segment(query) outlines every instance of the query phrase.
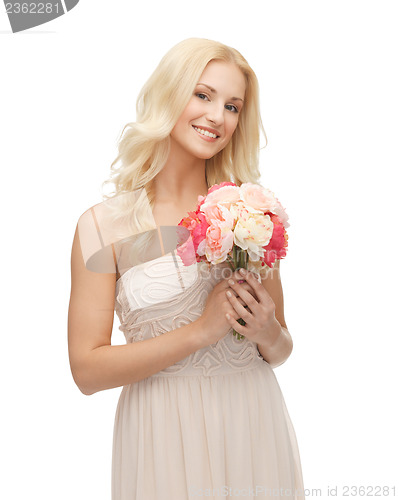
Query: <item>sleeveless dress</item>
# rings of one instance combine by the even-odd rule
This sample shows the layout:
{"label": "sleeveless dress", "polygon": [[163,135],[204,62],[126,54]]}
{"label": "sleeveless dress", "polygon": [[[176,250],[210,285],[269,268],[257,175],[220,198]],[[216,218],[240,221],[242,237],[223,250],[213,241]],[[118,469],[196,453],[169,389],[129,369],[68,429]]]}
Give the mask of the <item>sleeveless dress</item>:
{"label": "sleeveless dress", "polygon": [[[283,498],[287,500],[305,499],[300,459],[296,437],[282,393],[273,370],[260,354],[255,343],[247,339],[239,340],[233,335],[231,329],[222,339],[193,353],[177,363],[147,378],[123,387],[119,398],[115,416],[112,452],[112,500],[192,500],[202,498]],[[221,272],[226,263],[209,267],[204,261],[185,267],[179,256],[173,253],[133,267],[120,277],[116,285],[115,310],[127,343],[138,342],[154,337],[192,322],[201,317],[208,294],[218,282],[229,276]]]}

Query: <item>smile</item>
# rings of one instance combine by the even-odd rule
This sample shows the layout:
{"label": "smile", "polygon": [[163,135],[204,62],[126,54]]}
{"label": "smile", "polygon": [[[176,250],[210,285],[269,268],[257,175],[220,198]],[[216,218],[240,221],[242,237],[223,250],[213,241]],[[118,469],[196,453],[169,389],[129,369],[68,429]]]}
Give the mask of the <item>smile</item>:
{"label": "smile", "polygon": [[205,139],[209,141],[209,140],[213,141],[217,139],[219,136],[206,130],[193,126],[194,130]]}

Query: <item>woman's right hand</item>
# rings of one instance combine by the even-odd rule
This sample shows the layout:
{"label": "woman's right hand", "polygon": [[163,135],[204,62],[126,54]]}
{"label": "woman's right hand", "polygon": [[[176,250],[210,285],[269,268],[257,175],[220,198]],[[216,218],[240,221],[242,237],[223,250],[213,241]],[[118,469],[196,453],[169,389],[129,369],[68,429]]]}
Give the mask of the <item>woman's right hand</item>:
{"label": "woman's right hand", "polygon": [[254,290],[241,275],[237,269],[227,278],[223,279],[215,285],[213,289],[208,295],[203,313],[197,321],[201,324],[202,334],[204,337],[205,345],[213,344],[226,335],[231,328],[231,326],[226,317],[227,312],[233,319],[238,320],[240,317],[231,304],[225,292],[228,290],[234,295],[242,306],[248,305],[234,292],[233,288],[229,285],[228,280],[232,279],[236,282],[243,280],[239,285],[249,292],[255,299],[258,299]]}

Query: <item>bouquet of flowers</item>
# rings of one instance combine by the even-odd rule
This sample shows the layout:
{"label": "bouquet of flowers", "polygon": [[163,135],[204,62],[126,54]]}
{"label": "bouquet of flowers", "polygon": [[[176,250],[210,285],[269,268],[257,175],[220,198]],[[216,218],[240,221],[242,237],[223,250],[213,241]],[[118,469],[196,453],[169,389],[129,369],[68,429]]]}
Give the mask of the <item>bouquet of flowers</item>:
{"label": "bouquet of flowers", "polygon": [[[205,197],[199,196],[197,209],[179,222],[179,226],[185,227],[190,233],[189,239],[178,246],[177,253],[182,259],[184,265],[191,265],[195,262],[205,261],[212,265],[227,261],[233,271],[242,268],[257,272],[265,266],[272,268],[276,259],[281,259],[285,257],[288,244],[288,236],[286,230],[289,226],[288,217],[285,210],[272,191],[257,184],[245,183],[239,186],[231,182],[224,182],[212,186]],[[233,334],[240,338],[245,338],[234,330]],[[238,323],[245,325],[241,317]]]}

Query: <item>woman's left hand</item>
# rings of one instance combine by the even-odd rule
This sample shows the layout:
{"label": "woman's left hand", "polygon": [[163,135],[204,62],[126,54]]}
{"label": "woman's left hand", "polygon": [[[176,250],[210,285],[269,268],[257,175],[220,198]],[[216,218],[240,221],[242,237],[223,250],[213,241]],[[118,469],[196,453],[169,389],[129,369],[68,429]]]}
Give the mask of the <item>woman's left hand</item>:
{"label": "woman's left hand", "polygon": [[[234,284],[229,283],[230,288],[238,295],[234,295],[230,290],[231,296],[227,296],[232,306],[240,317],[245,321],[246,325],[244,326],[231,317],[227,319],[235,331],[244,336],[249,340],[259,344],[272,344],[275,338],[276,324],[277,320],[275,317],[275,304],[270,295],[252,272],[245,270],[244,274],[240,273],[249,285],[251,285],[256,295],[256,298],[243,288],[240,283],[233,279]],[[247,308],[240,304],[237,296],[239,296],[248,307]]]}

